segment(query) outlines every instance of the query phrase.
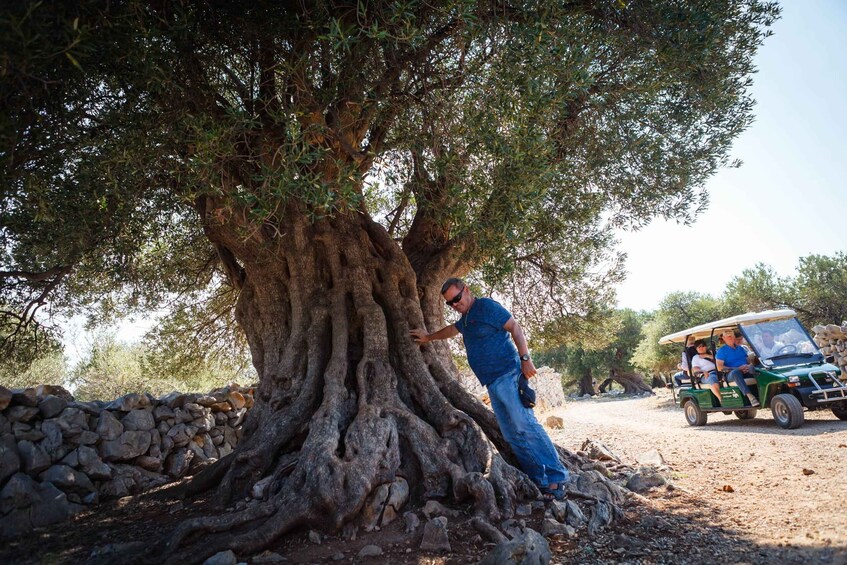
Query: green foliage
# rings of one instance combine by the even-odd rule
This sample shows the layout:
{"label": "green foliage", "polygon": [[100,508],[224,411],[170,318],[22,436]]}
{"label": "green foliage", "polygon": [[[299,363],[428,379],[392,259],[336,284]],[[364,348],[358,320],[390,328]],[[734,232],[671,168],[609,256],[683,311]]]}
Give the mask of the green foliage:
{"label": "green foliage", "polygon": [[632,372],[634,368],[631,361],[636,347],[643,337],[642,330],[645,315],[627,309],[607,312],[602,322],[605,333],[605,341],[597,341],[593,335],[587,343],[572,342],[566,345],[561,344],[534,352],[537,364],[551,366],[563,374],[563,384],[568,387],[589,373],[598,379],[605,378],[612,369],[618,372]]}
{"label": "green foliage", "polygon": [[[73,3],[23,0],[9,4],[0,15],[3,79],[0,88],[0,300],[31,321],[47,295],[62,313],[97,304],[96,320],[147,310],[200,288],[215,295],[223,272],[236,289],[245,259],[286,244],[288,220],[363,213],[381,222],[402,244],[420,276],[449,264],[456,273],[474,271],[491,286],[517,281],[516,294],[536,285],[558,301],[555,309],[590,319],[592,299],[607,305],[610,284],[621,277],[620,258],[612,249],[611,226],[639,227],[657,215],[690,221],[694,203],[705,204],[704,180],[729,162],[730,143],[752,120],[749,90],[753,56],[780,11],[775,3],[756,0],[700,0],[688,2],[516,2],[507,7],[462,0],[443,2],[294,3],[238,1],[215,3],[81,0]],[[232,259],[221,269],[220,256]]]}
{"label": "green foliage", "polygon": [[636,346],[632,360],[633,364],[646,372],[656,373],[676,371],[676,367],[679,362],[681,350],[678,345],[659,345],[658,341],[662,336],[680,331],[686,328],[716,320],[737,313],[728,311],[724,302],[711,296],[692,292],[675,292],[667,295],[643,327],[643,337]]}
{"label": "green foliage", "polygon": [[847,254],[838,251],[834,256],[810,255],[799,259],[796,277],[778,277],[772,267],[760,263],[733,279],[728,285],[725,295],[725,299],[730,308],[739,312],[783,308],[794,309],[805,326],[809,328],[818,324],[840,323],[847,319],[847,306],[844,299],[847,294]]}
{"label": "green foliage", "polygon": [[197,391],[211,390],[210,382],[215,382],[217,387],[225,381],[252,382],[255,378],[255,372],[251,364],[246,341],[233,318],[235,295],[231,288],[221,284],[213,295],[195,294],[184,297],[172,306],[169,314],[145,336],[143,341],[145,352],[143,367],[147,375],[166,375],[183,383],[184,390]]}
{"label": "green foliage", "polygon": [[[153,391],[142,375],[142,363],[143,349],[137,345],[132,346],[119,343],[112,334],[99,333],[93,342],[89,351],[80,361],[71,373],[69,380],[76,398],[84,401],[93,400],[103,400],[108,401],[131,392],[142,392],[161,393],[161,389]],[[176,390],[175,383],[165,382],[161,384],[168,390]]]}
{"label": "green foliage", "polygon": [[[196,363],[181,367],[174,364],[174,360],[162,355],[161,351],[152,350],[144,343],[128,344],[117,341],[113,334],[100,332],[95,337],[89,350],[69,374],[68,383],[79,400],[99,399],[108,401],[128,393],[149,393],[155,396],[160,396],[172,391],[189,392],[205,392],[235,381],[251,380],[248,374],[213,358],[207,363]],[[169,373],[161,372],[163,367],[173,370]]]}
{"label": "green foliage", "polygon": [[0,363],[0,385],[11,389],[32,387],[41,384],[53,384],[62,386],[66,385],[68,369],[67,360],[60,350],[54,349],[48,353],[33,360],[25,365],[16,363],[11,363],[9,358]]}

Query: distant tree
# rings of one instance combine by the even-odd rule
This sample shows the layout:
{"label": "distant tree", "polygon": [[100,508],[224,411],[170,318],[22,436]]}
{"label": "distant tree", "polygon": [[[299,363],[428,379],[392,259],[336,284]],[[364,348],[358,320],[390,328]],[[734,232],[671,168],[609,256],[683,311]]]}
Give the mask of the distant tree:
{"label": "distant tree", "polygon": [[790,302],[795,302],[793,280],[789,277],[780,277],[771,266],[759,263],[753,267],[744,270],[741,275],[733,278],[728,284],[723,297],[729,312],[740,313],[772,309],[785,308]]}
{"label": "distant tree", "polygon": [[517,493],[533,493],[526,477],[502,460],[512,458],[490,412],[455,383],[447,346],[417,347],[408,337],[410,327],[440,327],[445,316],[439,286],[447,276],[477,273],[490,284],[502,284],[516,273],[542,282],[550,304],[603,268],[611,253],[610,226],[639,226],[658,216],[690,220],[693,204],[705,203],[704,180],[729,161],[730,144],[751,121],[753,57],[779,11],[775,3],[752,0],[694,0],[683,2],[345,2],[53,1],[22,0],[4,5],[0,94],[0,302],[16,307],[20,327],[33,320],[48,296],[57,309],[101,300],[102,312],[151,309],[200,287],[227,285],[233,290],[235,319],[244,333],[260,383],[238,451],[192,483],[191,491],[218,486],[217,499],[226,504],[244,497],[262,477],[273,477],[270,501],[183,525],[162,548],[170,562],[200,561],[224,548],[257,551],[293,528],[305,526],[335,531],[356,519],[371,494],[399,473],[409,478],[413,499],[449,496],[473,501],[475,511],[493,520],[512,514]]}
{"label": "distant tree", "polygon": [[129,393],[148,393],[154,396],[160,396],[172,391],[187,392],[206,392],[237,380],[245,374],[238,372],[238,367],[225,363],[221,365],[213,355],[208,362],[200,361],[191,356],[188,361],[161,348],[151,350],[146,342],[129,344],[117,340],[114,332],[100,331],[95,333],[87,350],[68,374],[67,383],[73,390],[75,397],[81,400],[102,400],[109,401]]}
{"label": "distant tree", "polygon": [[59,347],[47,350],[39,349],[40,354],[34,359],[28,359],[24,362],[16,362],[12,359],[7,358],[0,361],[0,385],[11,389],[32,387],[41,384],[49,384],[63,386],[68,386],[68,369],[67,360]]}
{"label": "distant tree", "polygon": [[672,292],[664,298],[657,309],[645,323],[642,330],[643,337],[638,344],[631,360],[634,365],[650,373],[662,373],[675,372],[681,356],[681,346],[671,345],[659,345],[658,341],[662,336],[677,332],[693,326],[719,319],[730,314],[724,301],[710,296],[692,292]]}
{"label": "distant tree", "polygon": [[[83,401],[96,400],[111,400],[131,392],[158,394],[162,392],[161,388],[149,386],[142,373],[141,362],[143,348],[140,344],[130,345],[119,342],[113,333],[99,331],[94,337],[90,347],[69,375],[69,382],[74,391],[75,397]],[[178,388],[162,382],[164,389],[173,390]]]}
{"label": "distant tree", "polygon": [[609,379],[620,383],[626,392],[634,392],[650,390],[632,366],[631,359],[638,344],[642,338],[642,328],[644,315],[627,309],[609,312],[601,325],[607,333],[605,341],[598,341],[594,335],[591,340],[581,343],[573,342],[568,345],[558,345],[535,353],[539,362],[553,367],[563,374],[563,386],[577,385],[580,395],[588,394],[593,396],[597,391],[597,383],[602,384]]}
{"label": "distant tree", "polygon": [[733,279],[728,285],[724,298],[729,309],[737,313],[770,309],[789,308],[796,311],[801,321],[809,328],[817,324],[840,323],[847,319],[847,303],[844,298],[847,294],[847,254],[838,251],[834,256],[812,255],[800,258],[795,276],[779,277],[772,267],[760,263]]}
{"label": "distant tree", "polygon": [[31,325],[21,325],[20,317],[0,304],[0,341],[7,344],[6,348],[0,347],[0,385],[10,388],[22,388],[38,384],[63,384],[66,370],[65,360],[62,353],[62,345],[57,332],[36,322]]}
{"label": "distant tree", "polygon": [[800,258],[797,275],[793,282],[794,295],[797,301],[791,304],[797,310],[802,321],[809,327],[819,324],[840,324],[847,319],[847,253],[839,252],[833,256],[813,255]]}

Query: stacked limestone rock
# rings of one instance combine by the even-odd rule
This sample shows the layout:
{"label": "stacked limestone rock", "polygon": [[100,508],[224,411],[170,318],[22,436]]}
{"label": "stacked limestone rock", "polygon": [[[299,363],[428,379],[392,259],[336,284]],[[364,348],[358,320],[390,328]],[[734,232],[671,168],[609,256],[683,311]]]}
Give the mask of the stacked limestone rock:
{"label": "stacked limestone rock", "polygon": [[148,395],[130,394],[111,402],[78,402],[63,387],[42,385],[35,388],[10,390],[0,386],[0,539],[25,532],[32,528],[58,522],[101,500],[134,494],[194,473],[207,464],[231,452],[240,438],[242,422],[253,403],[253,389],[231,385],[205,395],[173,393],[158,399]]}
{"label": "stacked limestone rock", "polygon": [[815,326],[812,330],[815,335],[814,340],[825,356],[833,356],[843,375],[847,375],[847,321],[843,321],[841,326],[833,324]]}
{"label": "stacked limestone rock", "polygon": [[[536,405],[534,409],[537,412],[544,412],[564,406],[565,398],[561,381],[561,375],[548,366],[538,368],[536,375],[530,380],[530,384],[536,392]],[[474,396],[486,404],[490,404],[487,390],[470,370],[459,371],[458,378],[461,385]]]}

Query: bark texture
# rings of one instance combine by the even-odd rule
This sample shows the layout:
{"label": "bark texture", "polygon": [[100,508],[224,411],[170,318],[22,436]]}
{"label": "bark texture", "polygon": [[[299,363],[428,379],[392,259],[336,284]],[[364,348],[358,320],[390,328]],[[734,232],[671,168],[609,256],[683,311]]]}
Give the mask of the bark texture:
{"label": "bark texture", "polygon": [[245,496],[259,479],[273,477],[265,499],[242,510],[186,522],[176,531],[166,547],[168,563],[191,562],[231,547],[243,552],[257,551],[281,535],[301,525],[332,532],[353,523],[376,489],[402,475],[410,485],[412,503],[436,497],[470,502],[479,518],[492,522],[512,516],[516,500],[537,496],[537,489],[526,476],[507,462],[512,457],[492,413],[457,384],[444,349],[414,344],[408,330],[425,325],[415,271],[400,248],[381,227],[362,214],[352,213],[310,223],[293,213],[282,234],[258,231],[246,235],[224,224],[206,228],[210,239],[240,262],[243,284],[237,306],[237,320],[245,329],[260,382],[242,442],[231,456],[196,479],[188,494],[216,485],[225,504]]}
{"label": "bark texture", "polygon": [[613,369],[609,372],[609,377],[600,384],[599,389],[601,393],[605,393],[608,387],[614,382],[619,383],[624,389],[624,393],[635,393],[652,392],[651,387],[645,383],[640,374],[625,372]]}

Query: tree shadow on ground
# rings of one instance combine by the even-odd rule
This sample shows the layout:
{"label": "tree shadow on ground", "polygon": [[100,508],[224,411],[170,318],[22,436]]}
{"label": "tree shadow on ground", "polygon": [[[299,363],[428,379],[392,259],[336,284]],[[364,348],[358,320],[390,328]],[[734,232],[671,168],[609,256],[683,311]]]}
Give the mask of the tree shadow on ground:
{"label": "tree shadow on ground", "polygon": [[[591,564],[624,562],[702,564],[719,562],[748,563],[847,563],[847,550],[819,544],[799,547],[755,544],[736,531],[721,526],[712,519],[717,515],[715,508],[690,493],[665,487],[652,490],[646,497],[633,495],[626,505],[624,518],[592,537],[582,528],[574,538],[560,536],[549,539],[554,563],[573,562]],[[163,544],[176,524],[189,517],[217,511],[209,498],[184,503],[149,495],[125,499],[102,505],[97,510],[79,516],[75,521],[42,529],[6,545],[0,552],[0,562],[21,564],[40,563],[123,563],[117,555],[98,560],[91,557],[111,545],[139,542],[149,545]],[[477,562],[493,548],[493,544],[482,541],[470,525],[467,509],[461,508],[461,516],[449,518],[448,529],[452,552],[439,554],[419,550],[423,527],[406,534],[401,518],[380,531],[361,532],[353,539],[337,535],[322,535],[319,545],[303,530],[277,541],[269,551],[284,557],[286,563],[332,563],[336,562],[417,564],[426,563],[452,564]],[[530,527],[541,532],[544,510],[537,507],[532,515],[521,518]],[[356,557],[365,545],[378,545],[384,553],[375,557]],[[256,556],[236,552],[239,562],[253,563]]]}

